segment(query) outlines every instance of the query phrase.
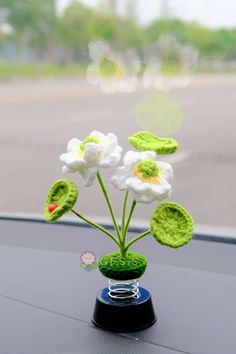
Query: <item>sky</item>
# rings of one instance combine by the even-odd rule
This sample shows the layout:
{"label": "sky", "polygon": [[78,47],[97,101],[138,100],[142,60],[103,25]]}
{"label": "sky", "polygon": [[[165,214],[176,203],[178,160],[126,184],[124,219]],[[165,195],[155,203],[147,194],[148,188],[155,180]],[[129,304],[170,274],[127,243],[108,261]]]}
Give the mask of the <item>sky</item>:
{"label": "sky", "polygon": [[[168,0],[171,14],[188,21],[192,21],[194,20],[202,24],[204,24],[210,27],[236,27],[236,0]],[[137,16],[140,22],[144,24],[149,22],[160,15],[163,0],[135,0]],[[80,0],[87,5],[94,7],[99,3],[99,0]],[[60,11],[72,0],[58,0],[58,7]],[[119,0],[121,12],[126,0]]]}

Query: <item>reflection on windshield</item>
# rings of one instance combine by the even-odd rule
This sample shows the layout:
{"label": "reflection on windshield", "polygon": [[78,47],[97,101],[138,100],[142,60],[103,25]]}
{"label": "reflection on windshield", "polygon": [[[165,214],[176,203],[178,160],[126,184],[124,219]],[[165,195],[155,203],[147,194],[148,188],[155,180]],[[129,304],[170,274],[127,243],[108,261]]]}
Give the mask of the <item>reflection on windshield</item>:
{"label": "reflection on windshield", "polygon": [[[173,164],[175,179],[173,199],[185,205],[198,223],[236,227],[234,195],[236,191],[234,180],[236,169],[234,122],[235,118],[236,56],[236,20],[232,16],[228,0],[215,4],[213,11],[209,1],[163,1],[149,0],[145,2],[132,0],[108,1],[64,1],[44,0],[37,2],[30,0],[1,0],[0,5],[0,152],[1,160],[0,179],[4,182],[0,200],[0,212],[27,213],[41,213],[48,186],[62,175],[59,157],[66,147],[64,143],[74,137],[86,137],[93,129],[106,133],[113,132],[120,137],[121,143],[126,149],[131,149],[126,137],[139,130],[148,130],[157,135],[173,137],[179,141],[181,147],[174,157],[170,156],[168,161]],[[91,189],[84,189],[78,175],[71,177],[81,186],[78,206],[84,214],[106,219],[106,211],[95,184]],[[144,223],[152,209],[142,207],[135,213],[136,222]],[[117,202],[117,210],[120,210],[120,202],[111,186],[110,194]],[[58,159],[58,164],[50,163]],[[110,178],[106,172],[104,178]]]}

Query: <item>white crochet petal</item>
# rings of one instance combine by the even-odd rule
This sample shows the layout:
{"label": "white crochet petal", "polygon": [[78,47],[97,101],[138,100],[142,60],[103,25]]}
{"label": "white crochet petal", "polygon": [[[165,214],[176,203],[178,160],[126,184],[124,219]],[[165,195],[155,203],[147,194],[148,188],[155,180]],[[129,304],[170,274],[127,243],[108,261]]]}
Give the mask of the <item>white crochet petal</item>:
{"label": "white crochet petal", "polygon": [[167,181],[163,179],[159,184],[154,184],[152,190],[156,200],[162,200],[166,198],[170,195],[171,190],[171,186]]}
{"label": "white crochet petal", "polygon": [[88,168],[84,166],[84,167],[79,169],[81,170],[79,171],[81,175],[84,180],[84,184],[86,187],[91,186],[96,176],[97,170],[96,168],[92,167],[93,168]]}
{"label": "white crochet petal", "polygon": [[142,151],[141,153],[140,151],[141,160],[148,159],[155,160],[155,159],[157,155],[155,151]]}
{"label": "white crochet petal", "polygon": [[171,187],[167,182],[164,182],[164,184],[155,184],[147,183],[143,182],[136,177],[131,177],[126,180],[126,185],[127,187],[133,194],[134,199],[138,202],[147,203],[149,203],[155,200],[162,200],[168,197]]}
{"label": "white crochet petal", "polygon": [[137,202],[145,203],[149,203],[156,199],[152,189],[152,185],[149,184],[136,181],[134,178],[130,178],[128,182],[129,187],[128,190],[132,191],[133,197]]}
{"label": "white crochet petal", "polygon": [[111,166],[114,166],[120,161],[123,149],[119,146],[117,146],[113,151],[108,154],[106,153],[104,153],[102,157],[100,162],[100,166],[104,168],[107,168]]}
{"label": "white crochet petal", "polygon": [[96,131],[94,131],[91,133],[90,133],[89,137],[94,137],[100,140],[104,139],[105,135],[104,134],[99,132],[95,130]]}
{"label": "white crochet petal", "polygon": [[154,200],[153,197],[152,193],[149,192],[151,191],[146,191],[143,193],[137,193],[133,192],[133,197],[137,202],[144,203],[150,203]]}
{"label": "white crochet petal", "polygon": [[156,157],[156,153],[153,151],[144,151],[142,152],[128,151],[125,155],[123,159],[124,165],[129,166],[137,164],[140,161],[146,159],[150,159],[154,160]]}
{"label": "white crochet petal", "polygon": [[128,175],[128,171],[127,171],[126,167],[122,166],[122,167],[117,168],[116,172],[111,178],[111,182],[114,186],[120,190],[127,190],[126,183],[125,184]]}
{"label": "white crochet petal", "polygon": [[125,155],[123,159],[123,162],[125,166],[129,166],[129,167],[134,165],[141,160],[141,157],[139,152],[129,151],[125,154]]}
{"label": "white crochet petal", "polygon": [[126,179],[126,184],[127,188],[133,191],[138,192],[142,192],[146,190],[147,188],[147,183],[145,183],[139,179],[139,178],[135,176],[131,176]]}
{"label": "white crochet petal", "polygon": [[69,142],[67,146],[67,151],[70,152],[74,152],[78,151],[80,147],[81,141],[76,138],[72,138]]}
{"label": "white crochet petal", "polygon": [[60,159],[64,164],[67,168],[68,170],[67,172],[74,172],[78,171],[79,167],[83,162],[77,157],[73,153],[69,152],[70,153],[65,153],[60,156]]}
{"label": "white crochet petal", "polygon": [[90,167],[99,165],[102,155],[103,151],[103,147],[99,144],[98,144],[90,142],[86,144],[84,152],[84,160],[86,164]]}
{"label": "white crochet petal", "polygon": [[118,144],[118,140],[115,134],[111,133],[107,133],[109,134],[107,135],[105,141],[106,139],[107,148],[111,149],[111,152]]}
{"label": "white crochet petal", "polygon": [[62,173],[70,173],[71,171],[65,164],[62,168]]}
{"label": "white crochet petal", "polygon": [[157,166],[158,166],[160,170],[160,174],[162,178],[163,177],[168,181],[172,180],[173,178],[173,170],[170,164],[165,162],[159,161],[158,160]]}

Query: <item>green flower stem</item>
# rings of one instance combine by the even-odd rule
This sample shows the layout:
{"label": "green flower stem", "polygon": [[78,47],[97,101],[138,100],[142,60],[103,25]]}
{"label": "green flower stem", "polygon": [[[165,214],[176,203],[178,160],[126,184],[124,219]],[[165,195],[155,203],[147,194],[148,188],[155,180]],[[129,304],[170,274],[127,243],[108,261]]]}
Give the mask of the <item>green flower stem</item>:
{"label": "green flower stem", "polygon": [[124,243],[125,245],[125,242],[127,233],[131,218],[133,214],[135,207],[137,203],[135,200],[133,200],[130,210],[128,218],[125,226],[124,233],[124,238],[123,236],[124,240],[123,239]]}
{"label": "green flower stem", "polygon": [[111,217],[112,218],[114,227],[119,240],[119,243],[121,246],[122,242],[119,228],[118,227],[114,213],[108,193],[102,178],[98,170],[97,175],[97,177],[100,184],[102,190],[107,203],[107,204]]}
{"label": "green flower stem", "polygon": [[124,244],[124,239],[125,223],[126,209],[128,197],[128,192],[127,190],[125,194],[124,201],[122,215],[122,232],[123,242]]}
{"label": "green flower stem", "polygon": [[151,229],[150,231],[150,229],[140,234],[134,238],[129,242],[127,244],[125,247],[126,252],[130,246],[137,241],[142,238],[149,234],[150,234]]}
{"label": "green flower stem", "polygon": [[101,226],[93,222],[82,215],[74,210],[75,209],[71,209],[72,212],[81,219],[93,227],[99,230],[104,233],[112,239],[118,246],[120,249],[120,244],[118,240],[116,239],[114,235],[111,234],[111,233]]}

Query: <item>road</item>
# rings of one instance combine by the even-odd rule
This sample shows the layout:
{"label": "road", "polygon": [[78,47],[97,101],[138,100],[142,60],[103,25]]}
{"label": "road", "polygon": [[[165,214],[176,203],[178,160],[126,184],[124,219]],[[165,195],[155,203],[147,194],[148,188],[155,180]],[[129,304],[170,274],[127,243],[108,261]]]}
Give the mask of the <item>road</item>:
{"label": "road", "polygon": [[[62,177],[59,155],[65,151],[67,142],[74,136],[83,139],[94,129],[104,132],[113,132],[119,137],[119,141],[126,151],[129,147],[127,137],[140,129],[135,108],[151,91],[139,88],[135,93],[103,94],[99,89],[77,80],[61,80],[11,81],[0,83],[0,159],[1,163],[0,174],[1,187],[0,212],[41,213],[49,187],[57,179]],[[173,135],[181,144],[178,154],[164,158],[173,164],[174,172],[173,189],[171,200],[181,203],[193,214],[196,223],[232,227],[236,227],[236,185],[235,181],[236,171],[236,76],[194,77],[187,87],[179,89],[175,88],[169,93],[171,100],[175,100],[185,115],[182,124]],[[79,197],[76,207],[82,214],[103,218],[108,216],[104,201],[96,183],[90,188],[84,187],[79,175],[69,175],[79,184]],[[137,205],[134,217],[138,222],[148,223],[149,218],[155,208],[155,203],[148,205]],[[122,203],[122,193],[109,184],[109,171],[103,171],[111,197],[114,202],[117,215],[119,215]]]}

